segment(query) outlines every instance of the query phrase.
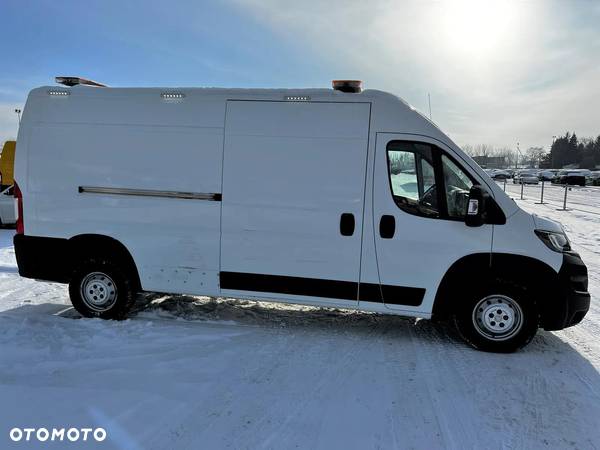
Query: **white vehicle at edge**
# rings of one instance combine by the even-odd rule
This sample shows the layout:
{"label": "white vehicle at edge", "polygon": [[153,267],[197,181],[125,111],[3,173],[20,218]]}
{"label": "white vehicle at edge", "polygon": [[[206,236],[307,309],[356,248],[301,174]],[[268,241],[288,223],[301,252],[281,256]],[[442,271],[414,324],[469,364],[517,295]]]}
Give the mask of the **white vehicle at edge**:
{"label": "white vehicle at edge", "polygon": [[14,243],[21,276],[67,283],[73,305],[84,317],[125,318],[137,292],[142,291],[245,298],[353,309],[424,318],[453,317],[463,337],[476,348],[493,351],[513,351],[529,342],[539,327],[554,331],[581,322],[589,307],[586,266],[570,247],[561,225],[523,212],[482,169],[431,122],[396,96],[376,90],[362,90],[356,82],[340,82],[328,89],[107,88],[87,86],[76,80],[73,87],[51,86],[34,89],[28,96],[17,141],[15,186],[19,215]]}
{"label": "white vehicle at edge", "polygon": [[0,191],[0,225],[10,225],[15,224],[16,220],[15,201],[13,192],[15,187],[10,186]]}

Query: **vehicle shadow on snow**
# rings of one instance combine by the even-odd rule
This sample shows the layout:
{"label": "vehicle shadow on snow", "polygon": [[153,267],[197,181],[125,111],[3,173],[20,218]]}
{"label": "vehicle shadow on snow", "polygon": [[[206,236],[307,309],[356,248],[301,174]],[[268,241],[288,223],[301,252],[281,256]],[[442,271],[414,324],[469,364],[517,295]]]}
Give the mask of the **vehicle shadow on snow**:
{"label": "vehicle shadow on snow", "polygon": [[0,225],[0,249],[3,249],[8,248],[13,246],[13,238],[15,233],[15,229],[6,229],[5,225]]}
{"label": "vehicle shadow on snow", "polygon": [[[239,326],[281,330],[287,329],[309,333],[332,333],[358,337],[362,339],[391,339],[398,342],[410,341],[414,344],[431,347],[436,345],[441,352],[450,345],[453,349],[477,352],[469,348],[450,322],[425,320],[351,310],[326,308],[225,298],[197,297],[182,295],[171,296],[151,293],[139,295],[129,317],[134,320],[164,320],[175,326],[179,320],[191,323],[230,326]],[[587,363],[577,350],[554,333],[539,330],[537,335],[530,344],[519,352],[519,354],[573,354]],[[1,312],[0,316],[5,315],[33,316],[38,315],[53,315],[67,319],[83,319],[73,308],[63,304],[49,304],[27,305]],[[600,373],[597,385],[600,386]]]}
{"label": "vehicle shadow on snow", "polygon": [[18,269],[16,266],[12,266],[4,265],[0,264],[0,273],[18,273]]}
{"label": "vehicle shadow on snow", "polygon": [[132,312],[139,318],[174,318],[189,321],[207,321],[213,323],[218,323],[271,328],[297,328],[309,330],[352,331],[360,332],[362,330],[370,332],[377,328],[386,329],[393,327],[405,328],[414,326],[416,320],[400,316],[384,315],[345,309],[329,308],[228,298],[196,297],[181,295],[167,296],[159,294],[149,294],[139,298]]}
{"label": "vehicle shadow on snow", "polygon": [[[139,296],[131,315],[141,319],[174,319],[195,322],[208,322],[216,324],[272,328],[289,328],[309,331],[323,331],[329,333],[352,333],[371,336],[375,338],[383,336],[401,340],[405,339],[412,340],[426,344],[452,345],[471,350],[463,340],[451,321],[439,321],[425,320],[351,310],[245,300],[227,298],[197,297],[182,295],[146,294]],[[577,351],[557,335],[540,329],[534,340],[519,353],[544,353],[548,352],[563,353]]]}

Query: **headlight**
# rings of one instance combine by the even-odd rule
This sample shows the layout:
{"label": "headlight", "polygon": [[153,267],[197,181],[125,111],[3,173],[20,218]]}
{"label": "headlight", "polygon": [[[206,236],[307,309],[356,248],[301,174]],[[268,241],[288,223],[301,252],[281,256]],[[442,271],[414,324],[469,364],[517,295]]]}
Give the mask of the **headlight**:
{"label": "headlight", "polygon": [[536,235],[542,240],[547,247],[554,251],[562,253],[566,251],[570,251],[571,249],[570,243],[566,235],[562,232],[555,232],[540,230],[535,230]]}

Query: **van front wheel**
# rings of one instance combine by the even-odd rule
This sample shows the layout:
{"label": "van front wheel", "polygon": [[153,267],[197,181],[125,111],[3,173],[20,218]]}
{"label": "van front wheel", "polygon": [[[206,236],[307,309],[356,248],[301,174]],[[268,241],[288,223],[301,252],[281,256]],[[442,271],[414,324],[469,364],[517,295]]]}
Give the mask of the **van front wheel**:
{"label": "van front wheel", "polygon": [[538,314],[535,301],[528,297],[528,292],[524,289],[497,286],[479,291],[460,307],[455,316],[455,322],[459,332],[468,343],[479,350],[495,352],[512,352],[521,348],[530,342],[536,334],[539,322]]}
{"label": "van front wheel", "polygon": [[135,302],[135,291],[132,287],[132,283],[127,271],[118,265],[102,258],[90,258],[80,263],[73,273],[69,286],[69,296],[74,307],[83,317],[96,317],[106,319],[124,319]]}

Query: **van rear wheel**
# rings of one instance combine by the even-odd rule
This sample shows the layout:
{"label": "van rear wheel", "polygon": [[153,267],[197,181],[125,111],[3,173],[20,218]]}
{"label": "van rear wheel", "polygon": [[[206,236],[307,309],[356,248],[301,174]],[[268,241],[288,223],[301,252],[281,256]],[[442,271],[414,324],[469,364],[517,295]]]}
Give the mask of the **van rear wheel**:
{"label": "van rear wheel", "polygon": [[135,302],[135,291],[128,271],[120,265],[103,258],[88,258],[81,262],[74,271],[69,286],[69,295],[74,308],[84,317],[96,317],[106,319],[124,319]]}
{"label": "van rear wheel", "polygon": [[535,301],[531,298],[528,291],[519,287],[496,285],[492,287],[480,289],[472,294],[466,302],[460,306],[454,318],[458,331],[467,342],[477,349],[485,351],[506,353],[515,351],[527,345],[536,334],[539,323],[539,317]]}

